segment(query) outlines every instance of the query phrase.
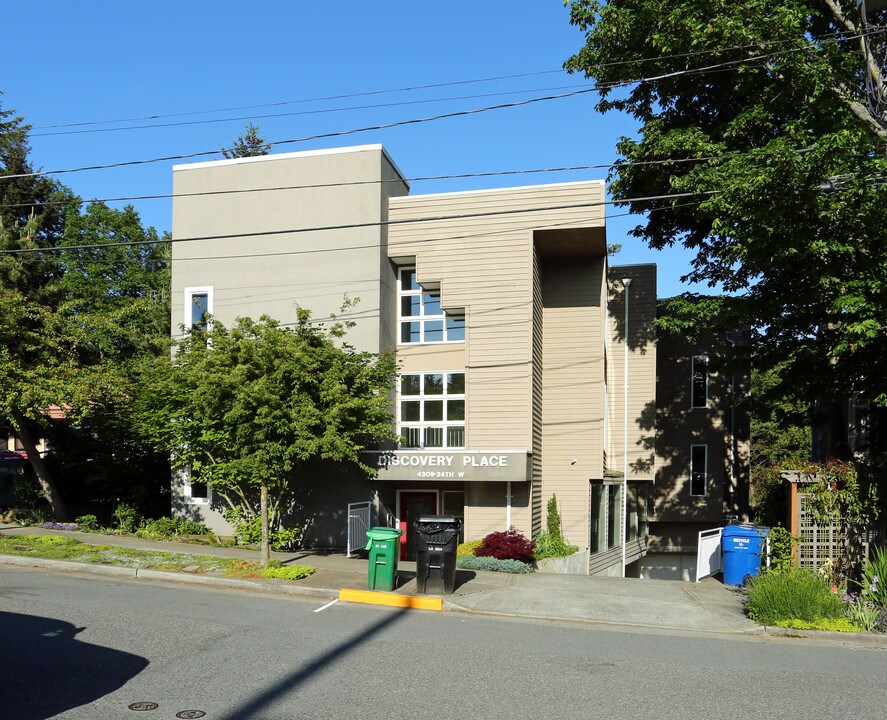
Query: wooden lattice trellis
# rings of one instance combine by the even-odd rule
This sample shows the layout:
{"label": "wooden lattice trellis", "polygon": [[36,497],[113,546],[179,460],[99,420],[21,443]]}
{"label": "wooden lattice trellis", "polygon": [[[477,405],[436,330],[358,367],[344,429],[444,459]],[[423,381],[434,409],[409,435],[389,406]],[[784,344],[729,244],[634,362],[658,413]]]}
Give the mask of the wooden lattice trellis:
{"label": "wooden lattice trellis", "polygon": [[825,561],[839,559],[843,553],[840,544],[839,528],[835,525],[818,525],[813,522],[808,506],[808,493],[798,493],[798,523],[796,533],[800,538],[798,550],[798,559],[800,567],[818,570]]}

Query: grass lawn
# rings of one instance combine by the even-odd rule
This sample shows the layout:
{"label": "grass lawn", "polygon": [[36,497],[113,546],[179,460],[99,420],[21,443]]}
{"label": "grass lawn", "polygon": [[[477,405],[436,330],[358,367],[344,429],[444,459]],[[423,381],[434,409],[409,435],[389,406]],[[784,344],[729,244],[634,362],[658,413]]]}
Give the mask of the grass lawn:
{"label": "grass lawn", "polygon": [[297,580],[313,573],[314,569],[308,566],[293,566],[261,568],[258,563],[239,559],[214,557],[196,554],[168,552],[86,544],[77,539],[54,535],[8,535],[0,533],[0,554],[24,556],[84,563],[171,571],[214,576],[266,580],[272,577],[285,580]]}

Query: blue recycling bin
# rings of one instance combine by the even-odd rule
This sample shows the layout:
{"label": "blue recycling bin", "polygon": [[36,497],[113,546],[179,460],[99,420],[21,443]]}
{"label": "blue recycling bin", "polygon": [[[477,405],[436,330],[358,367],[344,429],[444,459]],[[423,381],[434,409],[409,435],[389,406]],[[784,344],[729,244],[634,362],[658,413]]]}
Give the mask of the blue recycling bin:
{"label": "blue recycling bin", "polygon": [[723,580],[726,585],[742,585],[750,577],[759,576],[765,540],[769,532],[769,528],[747,524],[736,524],[725,527],[722,532],[723,564]]}

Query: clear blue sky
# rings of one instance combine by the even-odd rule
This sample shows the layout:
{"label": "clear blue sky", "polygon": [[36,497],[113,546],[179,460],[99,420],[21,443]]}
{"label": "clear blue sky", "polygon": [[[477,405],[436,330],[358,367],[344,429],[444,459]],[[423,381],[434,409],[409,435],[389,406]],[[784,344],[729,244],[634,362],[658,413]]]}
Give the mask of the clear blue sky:
{"label": "clear blue sky", "polygon": [[[493,105],[590,87],[589,81],[561,72],[562,63],[582,45],[582,35],[568,23],[568,13],[559,0],[424,3],[389,0],[382,2],[168,2],[7,2],[2,13],[8,36],[18,38],[0,79],[3,107],[18,110],[32,125],[32,158],[37,166],[52,170],[214,150],[234,139],[251,118],[267,141],[285,140]],[[595,113],[596,93],[469,116],[280,146],[276,153],[382,142],[407,177],[613,163],[617,138],[637,131],[631,117]],[[57,175],[84,199],[171,193],[172,165],[180,161]],[[656,253],[626,234],[638,218],[609,217],[609,241],[624,245],[613,263],[657,262],[660,297],[680,293],[689,255],[680,248]],[[606,178],[606,169],[412,183],[413,194]],[[171,223],[171,202],[166,199],[132,201],[146,223],[167,231]],[[529,73],[524,77],[332,100],[320,98]],[[54,129],[50,125],[170,115],[154,119]],[[107,129],[186,122],[167,128]],[[286,102],[243,110],[206,111]],[[625,213],[610,206],[608,216]]]}

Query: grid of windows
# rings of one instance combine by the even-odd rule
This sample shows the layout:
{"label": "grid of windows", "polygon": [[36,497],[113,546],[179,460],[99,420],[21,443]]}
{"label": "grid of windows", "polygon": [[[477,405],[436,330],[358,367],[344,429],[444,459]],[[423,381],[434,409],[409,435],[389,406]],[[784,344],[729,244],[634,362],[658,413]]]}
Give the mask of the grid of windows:
{"label": "grid of windows", "polygon": [[708,357],[699,355],[692,358],[691,381],[691,408],[703,408],[708,406],[708,378],[709,374],[708,367],[709,362]]}
{"label": "grid of windows", "polygon": [[405,344],[441,342],[460,342],[465,340],[465,316],[449,315],[442,310],[440,292],[425,290],[417,283],[415,268],[401,268],[398,277],[398,291],[399,305],[398,314],[400,343]]}
{"label": "grid of windows", "polygon": [[401,448],[465,448],[465,373],[416,373],[400,375],[398,411]]}
{"label": "grid of windows", "polygon": [[691,458],[690,477],[690,494],[693,496],[703,496],[707,494],[707,445],[692,445],[690,449]]}

